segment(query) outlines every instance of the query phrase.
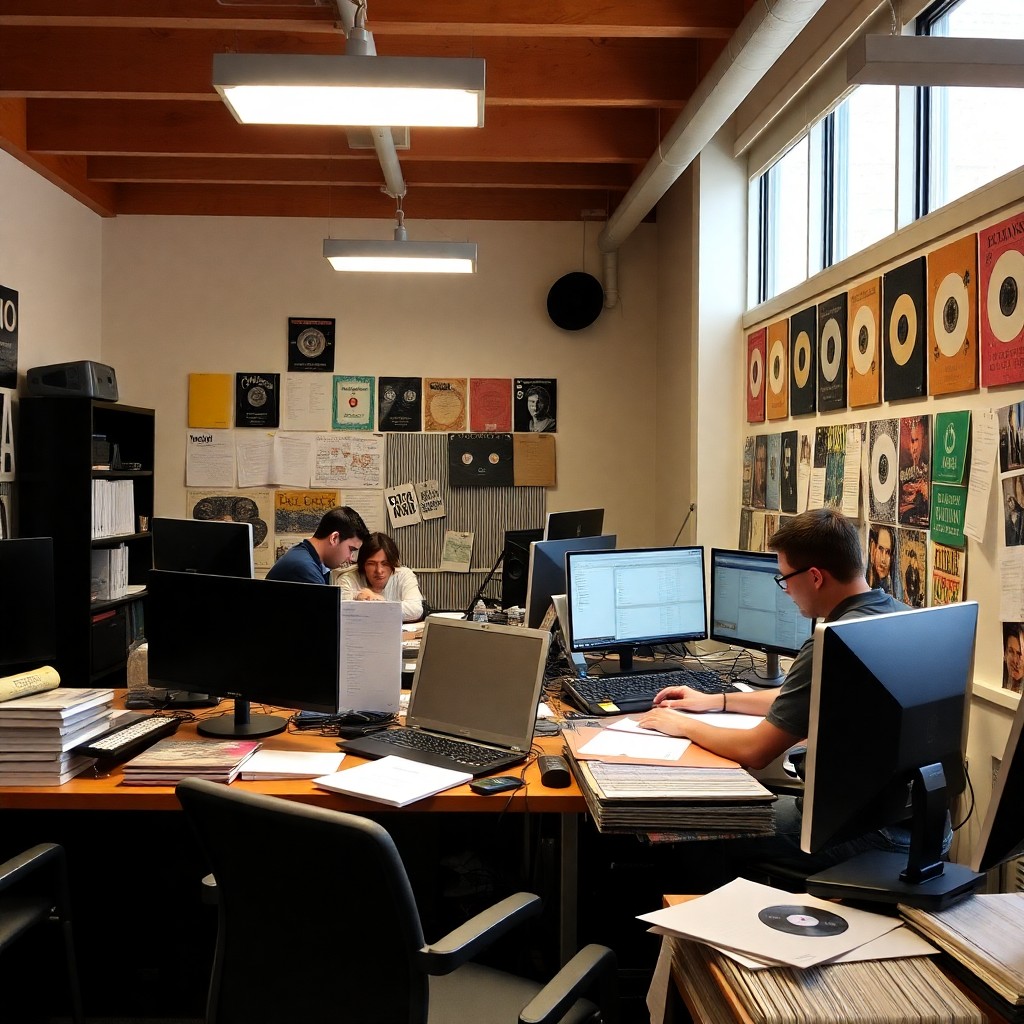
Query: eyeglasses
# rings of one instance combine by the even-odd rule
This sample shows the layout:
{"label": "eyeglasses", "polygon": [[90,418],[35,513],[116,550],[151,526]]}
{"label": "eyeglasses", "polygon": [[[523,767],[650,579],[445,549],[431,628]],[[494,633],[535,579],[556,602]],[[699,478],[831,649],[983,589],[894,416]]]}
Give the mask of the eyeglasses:
{"label": "eyeglasses", "polygon": [[779,574],[774,575],[774,580],[779,587],[784,591],[788,591],[788,580],[810,570],[813,566],[809,566],[783,575]]}

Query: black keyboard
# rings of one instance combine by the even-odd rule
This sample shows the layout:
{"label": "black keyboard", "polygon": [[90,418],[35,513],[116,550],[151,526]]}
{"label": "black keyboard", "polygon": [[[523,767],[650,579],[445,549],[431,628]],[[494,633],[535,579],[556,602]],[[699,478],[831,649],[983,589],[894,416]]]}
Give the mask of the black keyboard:
{"label": "black keyboard", "polygon": [[91,738],[74,749],[74,753],[94,757],[106,765],[114,765],[124,762],[150,746],[158,740],[174,733],[182,723],[179,717],[152,714],[130,713],[119,718],[113,728],[102,734]]}
{"label": "black keyboard", "polygon": [[738,688],[721,675],[710,670],[690,669],[675,669],[648,673],[623,673],[575,679],[566,686],[570,696],[585,703],[586,709],[593,711],[595,707],[607,703],[622,711],[646,710],[651,707],[655,696],[663,689],[670,686],[686,686],[704,693],[719,693],[738,692]]}
{"label": "black keyboard", "polygon": [[435,754],[448,758],[460,764],[482,767],[507,760],[510,752],[505,750],[485,747],[479,745],[413,729],[399,728],[373,734],[373,739],[393,746]]}

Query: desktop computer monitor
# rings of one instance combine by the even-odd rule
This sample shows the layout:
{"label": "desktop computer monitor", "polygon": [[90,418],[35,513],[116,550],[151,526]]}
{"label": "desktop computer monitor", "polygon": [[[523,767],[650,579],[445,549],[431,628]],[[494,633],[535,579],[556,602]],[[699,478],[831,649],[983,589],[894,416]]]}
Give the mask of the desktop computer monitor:
{"label": "desktop computer monitor", "polygon": [[55,660],[57,655],[53,542],[50,537],[0,540],[0,657],[0,674],[5,675],[38,668]]}
{"label": "desktop computer monitor", "polygon": [[631,671],[633,654],[638,646],[683,643],[707,638],[703,546],[601,551],[569,551],[566,555],[566,595],[571,649],[580,652],[618,652],[620,671]]}
{"label": "desktop computer monitor", "polygon": [[252,578],[254,574],[253,555],[253,532],[251,523],[187,519],[153,518],[150,525],[153,547],[153,567],[160,570]]}
{"label": "desktop computer monitor", "polygon": [[281,716],[249,714],[249,702],[335,714],[339,712],[341,665],[341,588],[306,584],[153,570],[149,573],[146,617],[149,685],[170,690],[197,691],[234,699],[235,715],[203,720],[198,727],[203,736],[258,738],[283,731],[288,721]]}
{"label": "desktop computer monitor", "polygon": [[600,508],[576,510],[548,513],[543,539],[549,541],[567,539],[578,537],[592,537],[601,535],[605,510]]}
{"label": "desktop computer monitor", "polygon": [[539,629],[552,603],[552,596],[566,592],[565,558],[567,552],[577,550],[615,549],[616,535],[606,535],[598,537],[574,538],[556,541],[536,541],[531,544],[527,589],[525,626]]}
{"label": "desktop computer monitor", "polygon": [[714,641],[763,652],[768,656],[763,676],[755,670],[747,680],[757,685],[779,686],[784,677],[779,665],[779,655],[794,657],[813,632],[813,621],[801,615],[793,600],[774,582],[778,568],[776,554],[737,550],[712,549],[710,569],[711,590],[709,636]]}
{"label": "desktop computer monitor", "polygon": [[1024,742],[1021,737],[1024,726],[1024,699],[1018,704],[993,788],[979,839],[972,856],[971,866],[974,871],[985,872],[1024,854]]}
{"label": "desktop computer monitor", "polygon": [[958,864],[943,864],[941,851],[950,799],[963,790],[966,710],[972,675],[978,606],[974,601],[817,625],[815,635],[801,848],[811,854],[832,843],[904,821],[911,830],[910,856],[871,850],[807,879],[807,892],[820,896],[904,903],[935,910],[973,891],[984,877]]}

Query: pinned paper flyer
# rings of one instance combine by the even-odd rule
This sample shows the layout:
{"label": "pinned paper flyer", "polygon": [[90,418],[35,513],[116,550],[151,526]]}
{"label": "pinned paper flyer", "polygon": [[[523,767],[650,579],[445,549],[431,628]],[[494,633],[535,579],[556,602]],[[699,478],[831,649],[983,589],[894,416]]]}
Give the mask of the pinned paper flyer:
{"label": "pinned paper flyer", "polygon": [[391,526],[397,528],[406,526],[421,522],[421,516],[415,488],[411,483],[406,483],[384,490],[385,502]]}

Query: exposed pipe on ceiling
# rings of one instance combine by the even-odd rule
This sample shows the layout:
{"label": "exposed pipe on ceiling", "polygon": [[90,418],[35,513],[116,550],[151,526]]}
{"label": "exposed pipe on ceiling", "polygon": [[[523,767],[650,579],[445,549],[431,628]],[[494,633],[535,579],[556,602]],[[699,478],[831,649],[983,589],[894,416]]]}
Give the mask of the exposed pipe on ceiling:
{"label": "exposed pipe on ceiling", "polygon": [[[598,247],[603,253],[614,254],[727,121],[768,70],[827,0],[758,0],[744,18],[706,76],[702,79],[676,121],[610,218],[598,238]],[[605,285],[605,307],[614,307],[619,292]],[[606,274],[610,262],[605,259]]]}

